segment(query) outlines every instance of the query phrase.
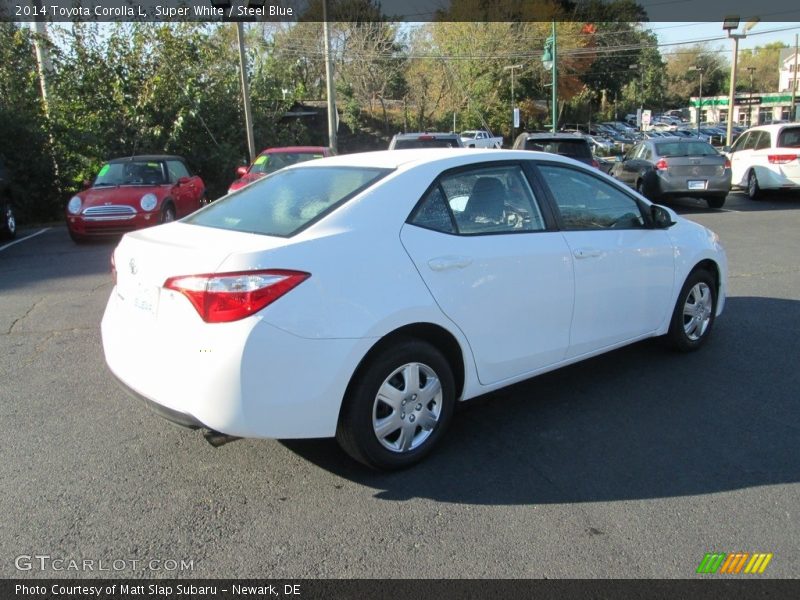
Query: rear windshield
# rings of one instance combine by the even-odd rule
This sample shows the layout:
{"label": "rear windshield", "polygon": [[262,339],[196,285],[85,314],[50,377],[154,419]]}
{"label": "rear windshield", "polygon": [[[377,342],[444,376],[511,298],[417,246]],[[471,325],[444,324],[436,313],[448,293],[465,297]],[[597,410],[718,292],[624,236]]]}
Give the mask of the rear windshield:
{"label": "rear windshield", "polygon": [[583,159],[592,159],[591,151],[586,141],[582,139],[568,140],[527,139],[525,145],[525,150],[537,150],[569,157]]}
{"label": "rear windshield", "polygon": [[312,167],[308,166],[281,171],[266,177],[220,200],[184,219],[187,223],[237,231],[284,237],[292,236],[333,210],[386,175],[391,170],[365,167]]}
{"label": "rear windshield", "polygon": [[323,157],[322,152],[294,152],[290,153],[279,153],[263,154],[256,158],[250,169],[249,173],[259,173],[268,174],[290,165]]}
{"label": "rear windshield", "polygon": [[779,135],[778,142],[778,147],[783,147],[800,148],[800,127],[787,127],[782,129]]}
{"label": "rear windshield", "polygon": [[667,157],[696,156],[718,155],[717,150],[707,142],[697,141],[681,142],[668,142],[656,144],[657,155]]}
{"label": "rear windshield", "polygon": [[399,139],[395,140],[394,149],[448,148],[459,147],[458,142],[452,138],[435,138],[431,139]]}

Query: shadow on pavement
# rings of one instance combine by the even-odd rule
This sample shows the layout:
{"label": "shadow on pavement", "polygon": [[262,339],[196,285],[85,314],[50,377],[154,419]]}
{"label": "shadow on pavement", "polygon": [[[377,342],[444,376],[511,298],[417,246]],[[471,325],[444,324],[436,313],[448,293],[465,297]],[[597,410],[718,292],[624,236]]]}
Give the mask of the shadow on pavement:
{"label": "shadow on pavement", "polygon": [[796,328],[800,320],[800,301],[734,296],[729,302],[708,345],[694,354],[676,354],[654,339],[539,377],[467,403],[458,412],[440,448],[424,462],[411,469],[393,474],[374,473],[348,459],[332,440],[284,441],[284,445],[309,461],[340,476],[376,490],[376,497],[395,501],[423,497],[443,502],[483,504],[529,504],[592,502],[686,496],[800,481],[800,372],[796,360],[800,349]]}

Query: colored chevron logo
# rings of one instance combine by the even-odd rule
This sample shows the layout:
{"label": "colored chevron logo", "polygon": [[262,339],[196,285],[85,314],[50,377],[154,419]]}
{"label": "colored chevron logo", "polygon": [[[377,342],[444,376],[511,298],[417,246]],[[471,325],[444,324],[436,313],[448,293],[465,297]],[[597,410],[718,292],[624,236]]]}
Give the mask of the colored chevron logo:
{"label": "colored chevron logo", "polygon": [[747,574],[763,574],[773,557],[773,553],[751,553],[739,552],[737,553],[706,553],[703,559],[697,568],[696,572],[700,574],[738,574],[742,573]]}

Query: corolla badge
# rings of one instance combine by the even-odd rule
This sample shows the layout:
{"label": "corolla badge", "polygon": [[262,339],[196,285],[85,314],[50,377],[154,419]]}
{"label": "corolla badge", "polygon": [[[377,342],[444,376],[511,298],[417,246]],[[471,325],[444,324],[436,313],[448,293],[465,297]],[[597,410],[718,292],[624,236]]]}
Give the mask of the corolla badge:
{"label": "corolla badge", "polygon": [[138,271],[138,268],[134,259],[132,258],[129,263],[129,267],[131,275],[136,275]]}

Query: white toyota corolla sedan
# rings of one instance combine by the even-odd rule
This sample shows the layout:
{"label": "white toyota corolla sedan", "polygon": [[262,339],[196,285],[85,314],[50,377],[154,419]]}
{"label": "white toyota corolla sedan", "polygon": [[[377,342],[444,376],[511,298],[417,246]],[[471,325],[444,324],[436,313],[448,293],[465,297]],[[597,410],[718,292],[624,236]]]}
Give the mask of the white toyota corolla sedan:
{"label": "white toyota corolla sedan", "polygon": [[561,156],[527,151],[445,149],[393,151],[337,156],[283,169],[177,222],[126,234],[113,254],[116,281],[101,326],[107,364],[123,386],[165,417],[187,427],[204,428],[212,444],[236,437],[277,438],[335,437],[347,453],[369,466],[386,469],[408,466],[424,457],[444,434],[456,403],[648,337],[663,336],[681,351],[695,350],[705,342],[725,302],[727,259],[715,233],[652,203],[597,170]]}

